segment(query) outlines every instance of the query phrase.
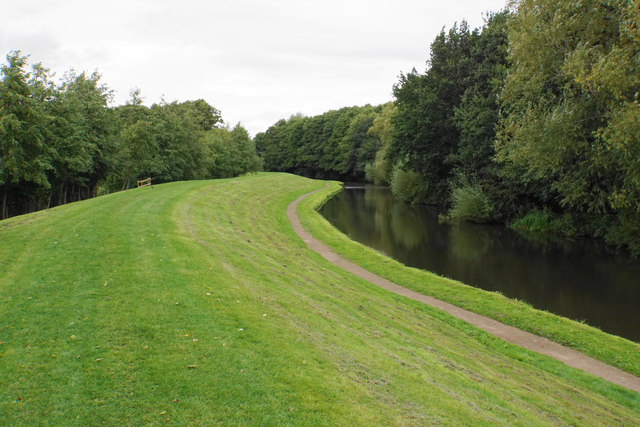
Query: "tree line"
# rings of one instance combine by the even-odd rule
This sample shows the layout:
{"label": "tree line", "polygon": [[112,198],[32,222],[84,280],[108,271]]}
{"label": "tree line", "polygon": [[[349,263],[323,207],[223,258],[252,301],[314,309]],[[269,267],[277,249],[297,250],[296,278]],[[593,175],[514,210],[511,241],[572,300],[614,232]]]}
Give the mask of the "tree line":
{"label": "tree line", "polygon": [[128,188],[141,178],[152,177],[153,182],[159,183],[180,180],[231,177],[262,168],[253,143],[246,130],[239,124],[231,129],[225,126],[219,111],[203,100],[167,103],[161,102],[148,107],[143,105],[139,90],[132,91],[131,98],[125,105],[109,107],[112,93],[100,80],[100,74],[67,72],[60,82],[54,82],[52,73],[41,64],[34,64],[29,71],[26,57],[16,50],[8,54],[0,72],[0,219]]}
{"label": "tree line", "polygon": [[279,122],[254,139],[268,170],[285,170],[310,176],[366,180],[389,185],[396,196],[408,202],[436,204],[448,209],[445,221],[506,222],[519,229],[550,230],[566,234],[598,236],[640,254],[640,19],[638,0],[586,0],[578,3],[559,0],[523,0],[512,2],[509,9],[488,15],[482,28],[470,29],[465,22],[443,31],[432,42],[426,70],[403,73],[393,88],[394,102],[383,106],[351,107],[309,118],[296,116]]}
{"label": "tree line", "polygon": [[380,138],[372,129],[375,122],[392,105],[382,106],[347,107],[312,117],[295,115],[286,120],[281,120],[262,133],[257,134],[254,140],[257,150],[264,162],[265,170],[288,172],[316,178],[334,178],[342,180],[360,181],[364,180],[369,168],[381,146]]}

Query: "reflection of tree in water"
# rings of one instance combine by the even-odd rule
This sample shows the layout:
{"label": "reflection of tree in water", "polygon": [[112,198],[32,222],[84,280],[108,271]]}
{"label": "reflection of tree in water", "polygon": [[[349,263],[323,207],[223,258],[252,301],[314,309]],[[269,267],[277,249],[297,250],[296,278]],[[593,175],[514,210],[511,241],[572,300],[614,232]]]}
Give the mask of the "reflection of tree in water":
{"label": "reflection of tree in water", "polygon": [[388,220],[392,207],[397,203],[388,189],[380,188],[369,188],[364,193],[364,204],[373,211],[373,216],[375,229],[379,231],[384,238],[384,241],[390,239],[388,227],[389,222]]}
{"label": "reflection of tree in water", "polygon": [[428,228],[423,217],[416,210],[409,206],[397,203],[392,208],[390,214],[389,227],[394,239],[395,243],[402,245],[407,249],[411,249],[419,247],[421,243],[428,240]]}
{"label": "reflection of tree in water", "polygon": [[525,240],[532,244],[536,249],[543,253],[551,251],[561,250],[566,254],[574,253],[576,249],[576,245],[573,239],[553,233],[530,232],[521,230],[515,230],[516,233]]}
{"label": "reflection of tree in water", "polygon": [[388,211],[390,206],[398,202],[393,199],[392,193],[388,189],[384,188],[368,188],[363,191],[363,197],[365,205],[378,211]]}
{"label": "reflection of tree in water", "polygon": [[483,258],[491,253],[491,249],[495,249],[494,244],[494,240],[490,238],[489,234],[484,230],[478,226],[466,223],[456,224],[451,227],[450,238],[449,251],[452,257],[460,261],[478,263],[482,262]]}

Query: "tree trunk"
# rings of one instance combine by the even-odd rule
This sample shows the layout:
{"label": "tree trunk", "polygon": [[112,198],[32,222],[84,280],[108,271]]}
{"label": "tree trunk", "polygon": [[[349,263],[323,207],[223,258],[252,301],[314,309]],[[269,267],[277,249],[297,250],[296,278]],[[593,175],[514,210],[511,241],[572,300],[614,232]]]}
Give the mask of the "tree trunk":
{"label": "tree trunk", "polygon": [[64,195],[64,191],[65,185],[64,181],[62,182],[61,182],[58,193],[57,201],[57,205],[59,206],[63,204]]}
{"label": "tree trunk", "polygon": [[4,187],[4,191],[2,205],[1,213],[0,218],[5,220],[8,216],[7,207],[7,199],[8,183],[5,183]]}

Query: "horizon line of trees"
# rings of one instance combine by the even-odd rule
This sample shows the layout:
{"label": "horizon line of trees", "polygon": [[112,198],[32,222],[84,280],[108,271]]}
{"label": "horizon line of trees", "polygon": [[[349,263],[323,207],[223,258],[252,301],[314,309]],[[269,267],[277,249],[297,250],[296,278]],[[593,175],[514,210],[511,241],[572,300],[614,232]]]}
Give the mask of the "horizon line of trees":
{"label": "horizon line of trees", "polygon": [[[637,0],[586,0],[578,3],[559,0],[521,0],[511,2],[508,10],[489,14],[483,27],[470,30],[465,22],[440,32],[431,45],[426,71],[402,74],[393,88],[394,102],[381,106],[352,107],[309,118],[296,116],[279,122],[254,139],[267,170],[284,170],[313,177],[366,180],[389,185],[396,197],[411,203],[429,203],[449,208],[448,220],[508,223],[520,228],[601,237],[618,246],[625,246],[640,255],[640,43],[640,10]],[[366,120],[354,113],[347,118],[345,112],[363,110]],[[355,139],[344,129],[359,128]]]}
{"label": "horizon line of trees", "polygon": [[372,163],[382,144],[380,136],[374,129],[380,116],[393,107],[389,105],[373,107],[369,105],[361,107],[356,106],[343,108],[312,117],[306,117],[299,114],[279,121],[264,132],[258,133],[254,139],[256,148],[264,163],[265,170],[287,172],[314,178],[331,178],[347,181],[363,181],[368,173]]}
{"label": "horizon line of trees", "polygon": [[132,91],[131,98],[124,106],[108,107],[112,92],[100,81],[101,75],[68,71],[58,83],[54,82],[52,73],[39,63],[27,70],[27,57],[18,50],[8,53],[0,72],[0,219],[129,188],[138,179],[149,177],[156,183],[184,180],[231,177],[261,169],[261,164],[247,130],[239,124],[231,129],[224,124],[220,112],[203,100],[154,104],[150,107],[144,106],[138,88]]}

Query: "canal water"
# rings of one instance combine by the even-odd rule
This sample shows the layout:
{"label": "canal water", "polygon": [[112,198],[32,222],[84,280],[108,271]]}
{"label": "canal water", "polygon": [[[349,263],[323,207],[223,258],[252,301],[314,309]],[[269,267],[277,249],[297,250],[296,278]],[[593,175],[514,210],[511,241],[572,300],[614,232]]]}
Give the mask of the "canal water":
{"label": "canal water", "polygon": [[640,261],[622,253],[613,251],[594,239],[564,239],[547,236],[526,236],[502,226],[463,223],[450,225],[439,224],[437,212],[430,208],[409,206],[394,199],[389,189],[369,186],[352,188],[346,187],[323,206],[320,213],[337,228],[355,240],[373,248],[407,265],[427,270],[490,291],[499,291],[509,297],[523,300],[536,307],[595,326],[607,332],[640,342]]}

